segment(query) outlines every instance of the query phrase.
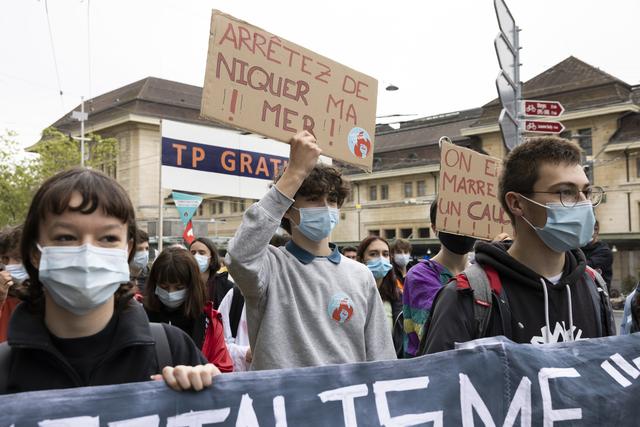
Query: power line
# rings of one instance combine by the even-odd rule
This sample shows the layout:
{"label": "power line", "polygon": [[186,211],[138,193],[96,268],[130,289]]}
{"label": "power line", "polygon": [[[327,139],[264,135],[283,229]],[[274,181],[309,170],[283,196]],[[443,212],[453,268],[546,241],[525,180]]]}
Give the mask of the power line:
{"label": "power line", "polygon": [[59,94],[60,94],[61,105],[64,110],[63,91],[61,87],[61,83],[56,54],[55,49],[53,38],[51,25],[48,8],[48,0],[44,1],[47,22],[50,42],[56,75]]}

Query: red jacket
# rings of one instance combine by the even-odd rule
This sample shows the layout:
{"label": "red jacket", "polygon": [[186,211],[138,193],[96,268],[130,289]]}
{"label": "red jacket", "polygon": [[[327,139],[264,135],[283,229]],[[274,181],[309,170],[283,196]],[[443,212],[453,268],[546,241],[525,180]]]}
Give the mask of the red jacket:
{"label": "red jacket", "polygon": [[207,322],[205,332],[205,336],[201,351],[207,360],[212,363],[222,372],[233,372],[233,363],[227,348],[224,337],[224,332],[221,314],[213,308],[213,302],[209,301],[206,305],[204,310]]}
{"label": "red jacket", "polygon": [[7,336],[9,321],[13,312],[17,306],[21,302],[18,298],[11,296],[7,296],[4,302],[0,306],[0,343],[7,340]]}

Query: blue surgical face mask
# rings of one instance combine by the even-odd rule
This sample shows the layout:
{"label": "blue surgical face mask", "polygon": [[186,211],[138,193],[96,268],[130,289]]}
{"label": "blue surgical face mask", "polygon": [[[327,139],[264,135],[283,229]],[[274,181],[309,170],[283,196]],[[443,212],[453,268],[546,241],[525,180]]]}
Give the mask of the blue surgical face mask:
{"label": "blue surgical face mask", "polygon": [[327,206],[322,207],[302,208],[299,209],[294,207],[291,208],[298,210],[300,215],[300,223],[297,227],[303,235],[310,239],[310,240],[318,242],[329,236],[331,232],[339,222],[339,209]]}
{"label": "blue surgical face mask", "polygon": [[134,255],[133,259],[131,263],[133,266],[139,269],[143,269],[148,265],[149,261],[149,251],[147,250],[144,250],[140,251],[136,251]]}
{"label": "blue surgical face mask", "polygon": [[39,280],[43,285],[47,292],[56,304],[77,315],[83,315],[95,308],[107,302],[114,294],[121,284],[129,281],[129,268],[127,260],[127,250],[123,248],[105,248],[86,244],[81,246],[39,247],[41,252],[38,275]]}
{"label": "blue surgical face mask", "polygon": [[369,260],[367,263],[367,266],[373,274],[374,278],[379,279],[384,278],[388,272],[392,269],[392,265],[389,259],[383,257],[380,257]]}
{"label": "blue surgical face mask", "polygon": [[26,270],[22,264],[8,264],[4,266],[6,270],[10,274],[13,280],[18,284],[29,278],[29,276]]}
{"label": "blue surgical face mask", "polygon": [[202,273],[206,272],[209,268],[210,261],[210,257],[205,255],[197,254],[194,255],[194,256],[198,264],[199,270]]}
{"label": "blue surgical face mask", "polygon": [[528,220],[523,216],[522,218],[532,227],[543,242],[551,249],[560,253],[579,248],[585,245],[591,241],[595,224],[595,217],[593,211],[593,204],[589,201],[580,202],[572,207],[566,207],[560,203],[548,203],[544,205],[523,196],[522,197],[533,203],[546,208],[547,218],[546,224],[542,227],[536,227]]}
{"label": "blue surgical face mask", "polygon": [[155,291],[155,295],[158,297],[162,304],[169,308],[176,308],[183,304],[186,298],[187,294],[187,288],[173,292],[169,292],[162,288],[156,285]]}

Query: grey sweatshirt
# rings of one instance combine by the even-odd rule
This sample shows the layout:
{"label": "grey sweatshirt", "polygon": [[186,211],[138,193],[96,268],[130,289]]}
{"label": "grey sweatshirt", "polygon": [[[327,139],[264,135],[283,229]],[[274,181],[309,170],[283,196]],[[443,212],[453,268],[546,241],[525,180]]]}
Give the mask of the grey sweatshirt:
{"label": "grey sweatshirt", "polygon": [[261,200],[246,211],[241,225],[229,245],[225,261],[231,274],[245,297],[249,337],[253,358],[252,369],[258,370],[313,366],[390,359],[396,357],[383,306],[372,275],[366,266],[342,256],[338,265],[323,257],[317,257],[306,266],[284,247],[278,248],[269,245],[270,240],[293,201],[280,193],[275,186]]}

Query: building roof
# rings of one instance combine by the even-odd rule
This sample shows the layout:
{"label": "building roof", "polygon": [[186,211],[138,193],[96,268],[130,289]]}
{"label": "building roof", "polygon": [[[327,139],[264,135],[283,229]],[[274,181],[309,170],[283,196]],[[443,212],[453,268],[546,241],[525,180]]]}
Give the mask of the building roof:
{"label": "building roof", "polygon": [[628,113],[620,119],[619,127],[609,141],[610,144],[626,144],[636,142],[640,142],[640,113]]}
{"label": "building roof", "polygon": [[[221,127],[227,128],[227,126],[217,122],[201,118],[200,113],[202,91],[201,87],[154,77],[148,77],[98,96],[85,102],[85,109],[89,114],[87,125],[119,116],[124,112],[162,118],[181,120],[193,123],[212,124]],[[75,129],[79,126],[77,121],[71,118],[71,111],[51,126],[62,129]],[[80,110],[79,104],[74,110]]]}
{"label": "building roof", "polygon": [[[541,99],[559,101],[565,108],[565,112],[569,112],[634,101],[632,87],[623,81],[573,56],[571,56],[529,80],[523,84],[523,98],[528,99]],[[471,127],[476,127],[497,124],[498,117],[502,108],[497,97],[483,106],[484,113]],[[636,99],[640,97],[640,95],[636,95]]]}

